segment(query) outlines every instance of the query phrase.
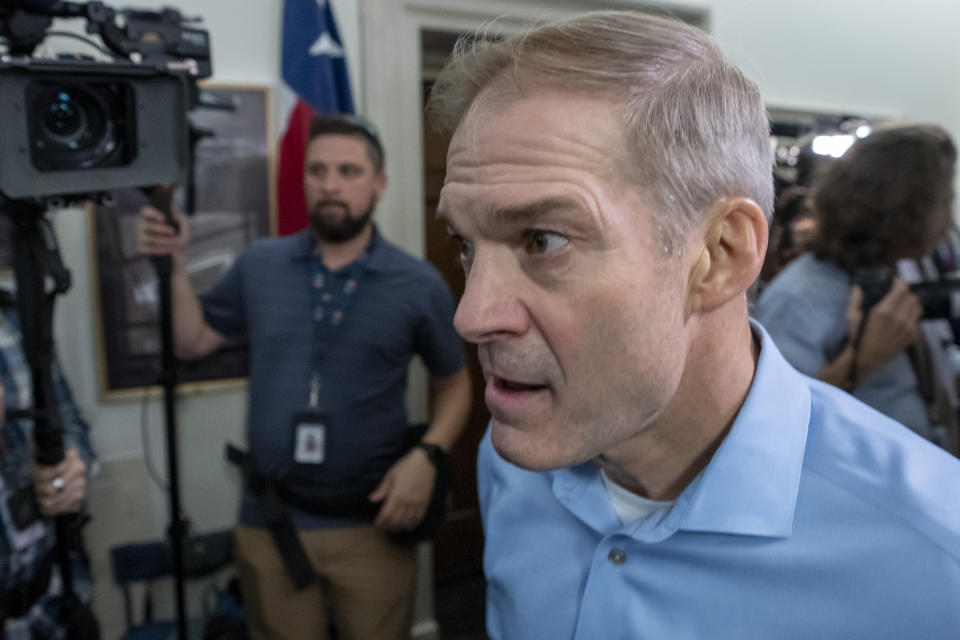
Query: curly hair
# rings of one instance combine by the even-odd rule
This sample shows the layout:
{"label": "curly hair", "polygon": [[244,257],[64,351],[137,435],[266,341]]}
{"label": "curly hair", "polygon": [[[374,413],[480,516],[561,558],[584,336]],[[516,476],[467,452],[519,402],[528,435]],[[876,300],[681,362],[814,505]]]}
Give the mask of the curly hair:
{"label": "curly hair", "polygon": [[955,146],[948,133],[937,125],[904,125],[877,130],[857,143],[821,176],[814,186],[814,205],[819,231],[815,247],[816,255],[847,270],[893,265],[900,258],[920,257],[932,251],[942,232],[948,228],[952,213],[954,172],[957,154]]}

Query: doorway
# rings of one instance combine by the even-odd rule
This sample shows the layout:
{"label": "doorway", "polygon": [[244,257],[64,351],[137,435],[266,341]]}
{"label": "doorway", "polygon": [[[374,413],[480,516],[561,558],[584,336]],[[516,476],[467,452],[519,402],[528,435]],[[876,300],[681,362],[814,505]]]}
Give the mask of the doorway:
{"label": "doorway", "polygon": [[[477,450],[490,416],[484,404],[484,380],[475,348],[467,346],[467,357],[473,391],[473,403],[465,430],[451,454],[452,478],[452,504],[447,520],[434,539],[434,576],[438,583],[482,574],[482,534],[478,503],[475,469]],[[450,140],[450,135],[437,133],[424,120],[423,131],[424,219],[425,257],[441,272],[457,301],[464,291],[464,275],[458,260],[458,249],[450,239],[442,223],[436,219],[437,204],[445,173],[446,153]],[[421,82],[422,105],[425,105],[435,78],[453,48],[459,33],[423,29],[421,33],[421,58],[423,62]]]}

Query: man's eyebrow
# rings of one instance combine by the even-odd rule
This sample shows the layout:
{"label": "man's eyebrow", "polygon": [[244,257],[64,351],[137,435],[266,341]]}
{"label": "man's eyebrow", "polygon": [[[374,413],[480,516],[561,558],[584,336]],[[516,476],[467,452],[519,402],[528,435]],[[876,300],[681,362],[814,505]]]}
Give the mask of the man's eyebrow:
{"label": "man's eyebrow", "polygon": [[566,197],[552,197],[541,200],[518,205],[498,208],[492,211],[491,221],[502,224],[532,224],[547,217],[553,217],[559,215],[566,217],[582,214],[582,208],[576,200]]}
{"label": "man's eyebrow", "polygon": [[331,161],[318,159],[316,160],[310,160],[305,160],[305,164],[309,166],[329,166],[333,167],[354,166],[364,166],[361,161],[348,160],[338,161]]}
{"label": "man's eyebrow", "polygon": [[[496,224],[532,224],[545,218],[559,215],[570,218],[579,217],[583,209],[575,199],[564,197],[552,197],[541,200],[510,206],[496,208],[492,211],[489,222]],[[444,208],[438,207],[435,218],[453,228],[454,226],[450,216]]]}

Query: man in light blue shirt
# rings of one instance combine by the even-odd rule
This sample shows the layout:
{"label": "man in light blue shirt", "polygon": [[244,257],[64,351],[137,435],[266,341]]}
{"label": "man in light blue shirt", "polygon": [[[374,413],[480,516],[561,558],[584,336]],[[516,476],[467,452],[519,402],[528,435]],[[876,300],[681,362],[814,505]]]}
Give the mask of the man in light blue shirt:
{"label": "man in light blue shirt", "polygon": [[479,42],[456,53],[436,82],[427,110],[433,123],[453,132],[438,212],[459,248],[467,283],[453,323],[462,336],[477,345],[492,422],[478,458],[488,597],[487,632],[493,639],[737,638],[952,638],[960,631],[960,556],[960,462],[846,394],[792,370],[760,326],[749,323],[746,292],[760,271],[773,199],[767,121],[758,88],[724,58],[705,34],[682,23],[633,12],[601,12],[533,29],[517,37]]}
{"label": "man in light blue shirt", "polygon": [[761,353],[753,385],[727,436],[708,464],[674,501],[664,502],[641,519],[623,523],[608,500],[600,465],[593,461],[543,474],[524,470],[501,458],[485,437],[480,450],[480,498],[485,520],[489,634],[494,638],[739,638],[956,638],[960,627],[960,520],[956,461],[903,427],[828,384],[810,379],[790,367],[758,325]]}

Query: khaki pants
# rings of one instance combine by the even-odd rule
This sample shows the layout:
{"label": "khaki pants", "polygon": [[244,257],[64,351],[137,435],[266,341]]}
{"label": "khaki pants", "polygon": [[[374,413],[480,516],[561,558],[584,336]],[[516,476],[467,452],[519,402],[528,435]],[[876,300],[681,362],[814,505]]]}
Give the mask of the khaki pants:
{"label": "khaki pants", "polygon": [[394,544],[385,532],[372,526],[350,527],[299,531],[299,537],[320,581],[301,591],[296,591],[284,567],[272,537],[266,529],[238,526],[235,531],[235,556],[249,629],[254,640],[320,640],[327,637],[328,612],[333,612],[339,639],[344,640],[400,640],[409,638],[412,621],[413,595],[416,576],[416,546]]}

